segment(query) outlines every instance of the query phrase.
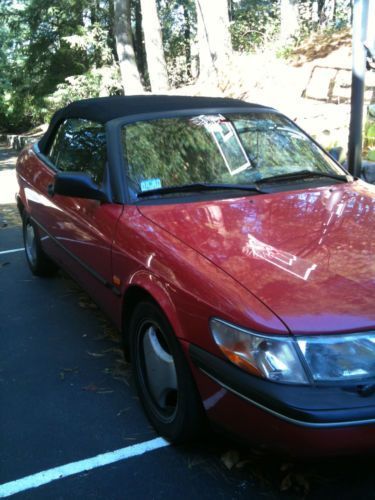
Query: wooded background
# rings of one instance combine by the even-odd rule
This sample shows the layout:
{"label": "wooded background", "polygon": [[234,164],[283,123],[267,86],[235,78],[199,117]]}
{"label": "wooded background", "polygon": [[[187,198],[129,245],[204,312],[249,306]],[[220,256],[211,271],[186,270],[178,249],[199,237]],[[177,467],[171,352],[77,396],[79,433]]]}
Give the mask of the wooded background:
{"label": "wooded background", "polygon": [[55,110],[75,99],[116,94],[135,94],[147,91],[162,93],[198,82],[204,90],[207,81],[214,81],[219,87],[226,79],[234,52],[252,52],[271,47],[281,57],[287,56],[290,49],[314,32],[337,31],[351,24],[352,0],[108,0],[0,0],[0,131],[21,132],[46,121]]}

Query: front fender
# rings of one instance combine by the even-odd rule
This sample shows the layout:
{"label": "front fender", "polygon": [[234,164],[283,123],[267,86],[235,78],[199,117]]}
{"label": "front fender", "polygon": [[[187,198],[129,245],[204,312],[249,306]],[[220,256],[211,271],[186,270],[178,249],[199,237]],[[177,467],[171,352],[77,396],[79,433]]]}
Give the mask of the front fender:
{"label": "front fender", "polygon": [[127,290],[125,290],[125,301],[124,306],[126,309],[126,295],[130,288],[135,287],[145,292],[159,305],[172,327],[177,337],[182,337],[183,335],[173,299],[173,295],[174,289],[171,284],[147,270],[142,269],[134,273],[131,277],[128,283]]}

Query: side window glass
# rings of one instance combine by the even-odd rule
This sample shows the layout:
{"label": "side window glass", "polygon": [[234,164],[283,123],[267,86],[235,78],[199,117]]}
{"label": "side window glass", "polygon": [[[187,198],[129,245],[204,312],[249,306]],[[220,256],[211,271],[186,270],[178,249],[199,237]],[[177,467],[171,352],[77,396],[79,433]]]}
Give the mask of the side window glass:
{"label": "side window glass", "polygon": [[104,170],[107,158],[105,127],[101,124],[81,119],[67,119],[60,127],[56,135],[48,156],[52,163],[56,166],[58,170],[65,171],[83,172],[89,174],[96,183],[100,185],[103,180]]}

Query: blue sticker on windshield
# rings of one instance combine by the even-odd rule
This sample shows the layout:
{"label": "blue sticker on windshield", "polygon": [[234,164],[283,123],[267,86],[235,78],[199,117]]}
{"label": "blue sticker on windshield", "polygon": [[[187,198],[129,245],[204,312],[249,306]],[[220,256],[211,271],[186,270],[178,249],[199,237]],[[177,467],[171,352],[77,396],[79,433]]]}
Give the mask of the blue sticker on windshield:
{"label": "blue sticker on windshield", "polygon": [[141,181],[140,185],[141,189],[142,192],[160,188],[162,187],[161,182],[162,181],[158,178],[153,178],[155,179],[149,179]]}

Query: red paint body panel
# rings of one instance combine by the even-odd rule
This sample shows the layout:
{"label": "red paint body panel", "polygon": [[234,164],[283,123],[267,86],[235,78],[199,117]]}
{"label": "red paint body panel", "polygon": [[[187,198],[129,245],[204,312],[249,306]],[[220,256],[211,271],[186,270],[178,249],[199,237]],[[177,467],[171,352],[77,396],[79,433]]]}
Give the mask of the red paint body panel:
{"label": "red paint body panel", "polygon": [[[21,198],[29,214],[51,235],[56,239],[57,243],[47,236],[43,238],[42,243],[45,250],[51,257],[59,263],[79,282],[88,290],[90,294],[113,319],[120,326],[121,306],[120,300],[106,287],[100,286],[97,280],[84,268],[83,264],[98,273],[102,278],[111,284],[113,275],[111,258],[112,244],[115,234],[117,222],[123,210],[123,205],[103,204],[95,200],[88,200],[57,195],[51,196],[48,192],[48,186],[53,183],[54,172],[38,158],[32,150],[26,150],[21,156],[18,163],[18,172],[21,189]],[[72,257],[69,253],[81,261],[80,263]]]}
{"label": "red paint body panel", "polygon": [[375,187],[358,181],[353,184],[341,184],[336,186],[217,201],[140,207],[141,213],[216,265],[264,303],[282,320],[292,333],[323,333],[350,332],[371,329],[375,327],[375,212]]}
{"label": "red paint body panel", "polygon": [[138,285],[148,291],[163,308],[178,337],[187,339],[203,347],[217,349],[208,331],[208,318],[219,315],[230,321],[234,321],[258,330],[281,334],[287,333],[286,328],[270,310],[226,273],[221,270],[207,259],[143,216],[136,207],[128,206],[124,210],[119,222],[113,249],[113,272],[122,279],[124,289],[132,285]]}

